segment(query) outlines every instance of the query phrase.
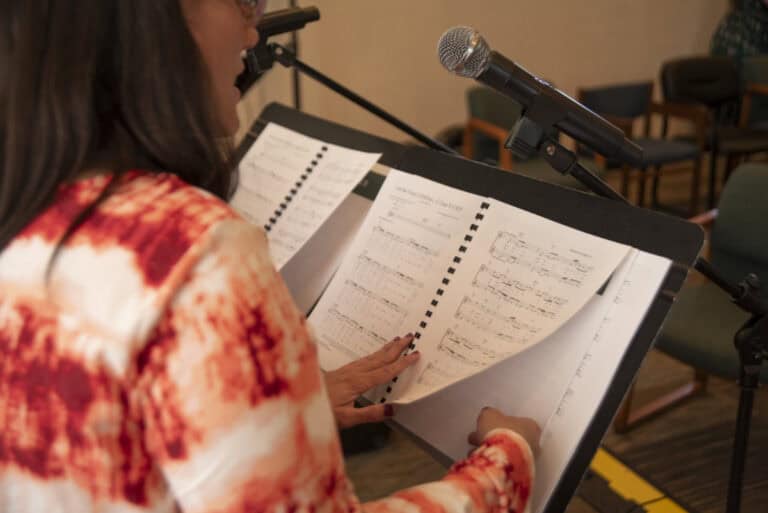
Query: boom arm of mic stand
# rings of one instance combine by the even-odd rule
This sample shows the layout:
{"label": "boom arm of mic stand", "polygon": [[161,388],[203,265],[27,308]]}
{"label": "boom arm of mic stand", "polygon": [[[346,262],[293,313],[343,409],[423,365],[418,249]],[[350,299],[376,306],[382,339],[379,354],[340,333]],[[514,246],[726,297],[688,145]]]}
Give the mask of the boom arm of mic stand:
{"label": "boom arm of mic stand", "polygon": [[451,154],[458,154],[454,149],[424,134],[392,115],[325,75],[306,64],[297,58],[296,54],[279,44],[271,42],[268,47],[273,58],[284,66],[293,68],[326,86],[330,89],[401,130],[432,149]]}
{"label": "boom arm of mic stand", "polygon": [[[754,392],[758,387],[762,362],[768,355],[768,308],[759,295],[760,284],[756,275],[750,274],[735,286],[718,272],[707,260],[698,257],[693,267],[729,295],[734,303],[752,316],[734,335],[735,347],[739,354],[740,366],[739,384],[741,389],[732,455],[726,507],[726,513],[738,513],[740,509],[743,478],[751,420]],[[516,126],[506,144],[525,155],[537,152],[556,170],[564,174],[570,174],[598,195],[628,204],[628,200],[613,189],[603,180],[578,162],[576,155],[558,142],[546,137],[543,128],[523,116]]]}

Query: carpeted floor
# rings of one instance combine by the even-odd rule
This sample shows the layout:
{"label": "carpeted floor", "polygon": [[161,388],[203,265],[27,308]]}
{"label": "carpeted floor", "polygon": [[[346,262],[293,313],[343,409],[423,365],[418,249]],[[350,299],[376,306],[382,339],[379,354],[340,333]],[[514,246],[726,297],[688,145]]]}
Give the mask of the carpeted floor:
{"label": "carpeted floor", "polygon": [[[662,483],[669,494],[699,512],[725,511],[725,494],[728,484],[730,458],[735,420],[728,419],[711,426],[699,427],[693,422],[693,428],[669,437],[661,436],[653,443],[631,448],[621,453],[621,460],[644,475],[651,476],[655,482]],[[752,424],[747,465],[744,481],[745,493],[743,497],[742,512],[768,512],[768,430],[768,423],[763,419],[755,419]]]}

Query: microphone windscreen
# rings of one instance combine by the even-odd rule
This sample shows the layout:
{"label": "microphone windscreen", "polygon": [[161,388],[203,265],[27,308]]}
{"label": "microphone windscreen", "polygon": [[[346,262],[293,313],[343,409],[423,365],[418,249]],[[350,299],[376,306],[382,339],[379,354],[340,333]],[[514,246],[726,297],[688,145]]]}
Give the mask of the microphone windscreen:
{"label": "microphone windscreen", "polygon": [[457,26],[446,31],[441,37],[438,43],[438,54],[441,64],[450,71],[464,77],[476,78],[488,68],[491,50],[488,45],[478,31],[470,27],[462,26]]}

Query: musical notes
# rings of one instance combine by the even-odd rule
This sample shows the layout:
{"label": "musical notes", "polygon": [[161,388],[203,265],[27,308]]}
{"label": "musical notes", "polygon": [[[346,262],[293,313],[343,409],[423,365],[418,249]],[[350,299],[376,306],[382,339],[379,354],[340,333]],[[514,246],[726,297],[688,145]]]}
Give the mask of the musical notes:
{"label": "musical notes", "polygon": [[492,256],[498,261],[513,264],[524,270],[532,275],[554,279],[568,286],[579,287],[583,285],[585,277],[594,270],[594,265],[584,262],[583,257],[590,258],[590,256],[572,248],[558,248],[552,243],[549,249],[542,246],[533,245],[520,233],[499,232],[490,250]]}
{"label": "musical notes", "polygon": [[473,215],[473,208],[479,201],[471,195],[393,170],[388,177],[336,276],[310,317],[317,335],[321,366],[327,371],[370,353],[396,336],[415,330],[420,322],[413,315],[424,314],[423,306],[428,304],[427,296],[434,292],[434,284],[440,281],[442,262],[449,260]]}
{"label": "musical notes", "polygon": [[398,380],[386,399],[406,404],[484,370],[544,340],[563,325],[599,290],[630,248],[573,229],[494,200],[484,198],[393,170],[388,176],[341,267],[310,318],[317,334],[321,366],[328,371],[371,353],[393,337],[411,331],[420,335],[414,343],[422,355],[418,363]]}
{"label": "musical notes", "polygon": [[542,341],[559,329],[593,297],[629,250],[626,246],[592,236],[494,200],[488,200],[489,206],[469,231],[470,237],[465,239],[467,247],[447,277],[449,282],[443,295],[439,297],[433,315],[428,317],[419,348],[425,363],[419,365],[415,377],[407,387],[403,386],[395,401],[405,403],[412,402],[460,380],[470,377]]}
{"label": "musical notes", "polygon": [[519,317],[512,315],[505,316],[503,312],[492,304],[482,303],[469,296],[464,296],[453,318],[471,325],[478,330],[484,333],[489,333],[496,338],[511,344],[526,344],[541,330],[538,326],[521,321]]}
{"label": "musical notes", "polygon": [[240,163],[240,182],[231,203],[246,219],[267,229],[271,253],[276,266],[281,269],[303,246],[363,178],[378,159],[379,154],[361,152],[323,142],[271,123],[263,131]]}

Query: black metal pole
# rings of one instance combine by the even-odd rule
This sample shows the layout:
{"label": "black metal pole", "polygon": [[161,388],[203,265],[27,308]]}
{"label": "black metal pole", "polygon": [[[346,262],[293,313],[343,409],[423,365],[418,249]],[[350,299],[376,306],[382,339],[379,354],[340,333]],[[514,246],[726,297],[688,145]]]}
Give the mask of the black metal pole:
{"label": "black metal pole", "polygon": [[[768,352],[768,318],[753,316],[737,333],[735,337],[736,348],[739,352],[740,366],[740,373],[739,377],[740,393],[737,420],[732,451],[732,456],[726,508],[727,513],[736,513],[740,512],[743,487],[743,478],[747,455],[754,396],[755,390],[758,388],[762,363]],[[759,281],[755,275],[750,275],[740,284],[740,288],[745,289],[747,294],[757,292],[760,286]]]}
{"label": "black metal pole", "polygon": [[726,509],[726,513],[736,513],[740,512],[742,493],[744,468],[745,466],[751,423],[754,393],[754,389],[742,383],[741,388],[732,454]]}
{"label": "black metal pole", "polygon": [[377,116],[429,147],[445,153],[458,154],[456,151],[444,144],[429,137],[392,115],[325,75],[299,60],[292,51],[276,43],[270,43],[269,47],[275,59],[286,67],[292,67],[300,72],[321,83],[330,89]]}
{"label": "black metal pole", "polygon": [[[292,68],[291,72],[292,76],[293,90],[294,108],[300,111],[302,110],[301,97],[301,91],[300,78],[298,70]],[[299,49],[298,32],[294,30],[291,34],[291,45],[296,56],[300,53]],[[297,0],[290,0],[289,4],[291,8],[297,7]]]}

